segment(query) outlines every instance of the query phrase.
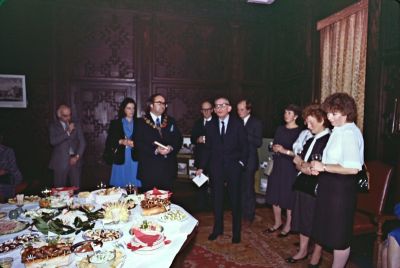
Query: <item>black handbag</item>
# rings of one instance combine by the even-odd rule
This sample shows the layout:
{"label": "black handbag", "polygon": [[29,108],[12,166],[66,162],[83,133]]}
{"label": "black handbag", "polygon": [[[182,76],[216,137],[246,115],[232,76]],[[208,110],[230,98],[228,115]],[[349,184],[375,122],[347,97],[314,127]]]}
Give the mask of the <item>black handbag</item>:
{"label": "black handbag", "polygon": [[296,178],[296,179],[293,185],[293,190],[300,191],[315,197],[317,195],[318,183],[318,178],[315,176],[307,175],[303,173],[300,173]]}
{"label": "black handbag", "polygon": [[363,164],[362,169],[357,173],[355,177],[356,181],[356,186],[359,193],[368,193],[369,191],[369,173],[367,169],[365,164]]}

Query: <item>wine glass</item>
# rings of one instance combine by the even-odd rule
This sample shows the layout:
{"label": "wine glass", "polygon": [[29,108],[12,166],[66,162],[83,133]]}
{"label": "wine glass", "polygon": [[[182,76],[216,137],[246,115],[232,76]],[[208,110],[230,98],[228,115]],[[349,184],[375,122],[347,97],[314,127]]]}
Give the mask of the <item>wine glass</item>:
{"label": "wine glass", "polygon": [[136,186],[130,183],[129,182],[126,186],[126,190],[128,195],[132,194],[136,194],[137,190],[137,188],[135,187]]}
{"label": "wine glass", "polygon": [[312,160],[315,161],[322,161],[322,155],[317,153],[316,154],[312,154],[311,157]]}
{"label": "wine glass", "polygon": [[273,141],[270,141],[268,145],[268,150],[271,152],[274,144]]}
{"label": "wine glass", "polygon": [[300,156],[302,153],[302,149],[300,148],[296,148],[294,151],[295,154]]}

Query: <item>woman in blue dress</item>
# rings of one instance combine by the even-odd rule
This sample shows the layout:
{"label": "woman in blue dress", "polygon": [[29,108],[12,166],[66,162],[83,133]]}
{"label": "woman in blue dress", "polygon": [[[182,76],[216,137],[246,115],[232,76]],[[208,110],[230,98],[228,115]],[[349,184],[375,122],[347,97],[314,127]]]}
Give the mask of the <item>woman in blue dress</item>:
{"label": "woman in blue dress", "polygon": [[125,187],[129,184],[133,185],[137,187],[141,187],[141,182],[137,177],[137,169],[138,163],[134,159],[134,148],[135,148],[133,139],[135,123],[135,114],[136,102],[131,98],[125,98],[120,105],[118,113],[118,119],[111,120],[105,147],[104,158],[108,164],[112,164],[112,169],[110,181],[110,185],[121,187]]}

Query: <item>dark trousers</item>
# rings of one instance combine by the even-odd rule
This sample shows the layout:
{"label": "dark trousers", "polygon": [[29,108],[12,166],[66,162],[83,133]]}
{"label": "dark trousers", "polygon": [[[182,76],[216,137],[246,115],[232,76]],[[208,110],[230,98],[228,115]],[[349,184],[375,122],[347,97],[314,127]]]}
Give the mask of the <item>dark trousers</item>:
{"label": "dark trousers", "polygon": [[232,211],[232,232],[233,238],[240,239],[241,227],[241,173],[234,169],[224,168],[221,177],[212,178],[212,183],[211,187],[212,191],[212,196],[214,208],[214,224],[213,233],[218,234],[223,234],[224,226],[223,228],[224,199],[224,195],[225,181],[227,188],[229,197]]}
{"label": "dark trousers", "polygon": [[81,165],[76,165],[72,166],[68,165],[69,166],[65,169],[61,169],[53,170],[54,172],[54,187],[63,187],[67,186],[67,178],[69,177],[71,186],[75,186],[79,188],[80,186],[81,169]]}
{"label": "dark trousers", "polygon": [[243,219],[249,221],[253,221],[255,216],[255,204],[256,202],[254,185],[255,183],[255,174],[256,170],[251,169],[247,169],[243,172],[242,177],[242,215]]}

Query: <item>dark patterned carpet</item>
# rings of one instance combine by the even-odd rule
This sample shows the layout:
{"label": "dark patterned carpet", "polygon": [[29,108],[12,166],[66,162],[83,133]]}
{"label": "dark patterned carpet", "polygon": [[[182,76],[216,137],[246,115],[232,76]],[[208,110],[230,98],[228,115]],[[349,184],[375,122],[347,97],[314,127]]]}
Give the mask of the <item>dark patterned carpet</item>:
{"label": "dark patterned carpet", "polygon": [[[296,252],[296,242],[298,242],[298,235],[294,234],[284,238],[280,238],[275,234],[262,235],[262,231],[268,226],[272,226],[273,221],[271,208],[264,207],[262,208],[257,208],[255,220],[251,227],[242,229],[242,242],[239,244],[231,244],[231,215],[229,211],[225,212],[225,234],[221,236],[215,241],[208,241],[207,238],[212,230],[213,218],[211,212],[204,212],[193,214],[199,221],[199,229],[192,248],[187,254],[184,261],[183,266],[187,268],[198,267],[216,267],[220,268],[231,267],[247,267],[251,268],[264,267],[307,267],[308,260],[294,264],[287,264],[284,259],[292,255]],[[332,254],[324,250],[322,262],[320,267],[330,267],[332,263]],[[360,267],[350,261],[347,267]]]}

